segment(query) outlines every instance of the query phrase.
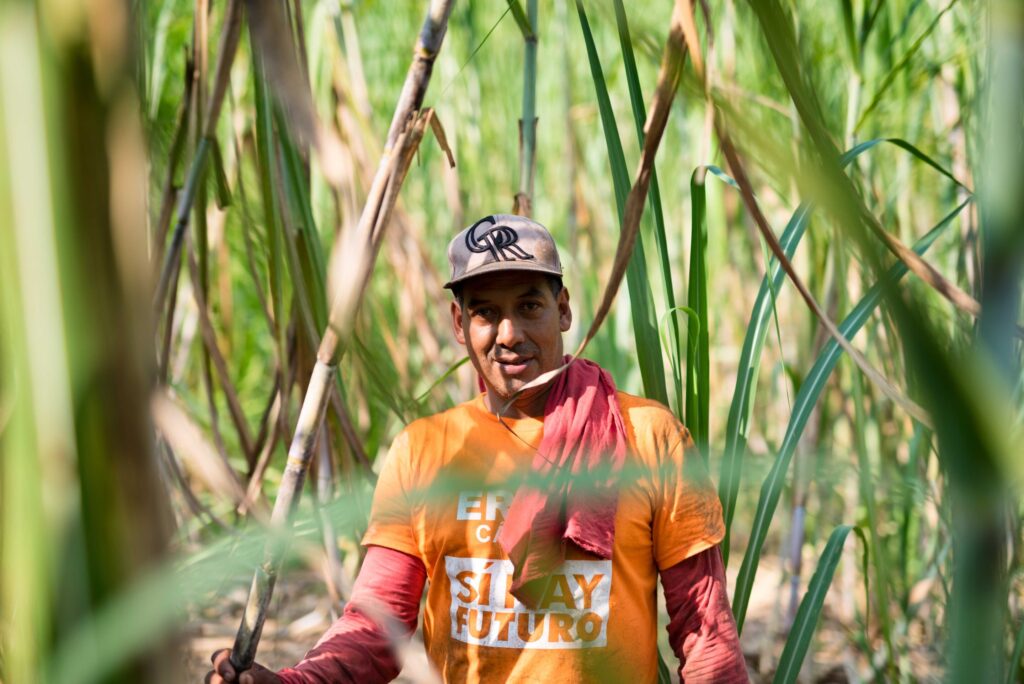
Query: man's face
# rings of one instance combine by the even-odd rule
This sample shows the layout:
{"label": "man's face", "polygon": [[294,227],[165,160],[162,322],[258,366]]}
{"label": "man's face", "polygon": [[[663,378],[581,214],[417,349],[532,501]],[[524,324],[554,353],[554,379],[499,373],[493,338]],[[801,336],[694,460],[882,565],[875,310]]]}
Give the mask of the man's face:
{"label": "man's face", "polygon": [[454,332],[459,343],[465,345],[470,358],[490,393],[503,400],[543,373],[561,366],[563,352],[562,333],[568,330],[572,321],[568,292],[563,288],[557,296],[553,294],[548,278],[541,274],[525,272],[506,272],[469,279],[463,286],[463,307],[453,301],[451,309]]}

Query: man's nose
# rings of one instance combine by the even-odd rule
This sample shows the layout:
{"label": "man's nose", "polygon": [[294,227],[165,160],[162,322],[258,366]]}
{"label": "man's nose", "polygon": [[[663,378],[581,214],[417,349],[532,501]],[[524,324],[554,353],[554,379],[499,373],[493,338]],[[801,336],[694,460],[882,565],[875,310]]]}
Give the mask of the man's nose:
{"label": "man's nose", "polygon": [[522,341],[522,329],[512,317],[503,317],[499,322],[496,343],[504,347],[513,348]]}

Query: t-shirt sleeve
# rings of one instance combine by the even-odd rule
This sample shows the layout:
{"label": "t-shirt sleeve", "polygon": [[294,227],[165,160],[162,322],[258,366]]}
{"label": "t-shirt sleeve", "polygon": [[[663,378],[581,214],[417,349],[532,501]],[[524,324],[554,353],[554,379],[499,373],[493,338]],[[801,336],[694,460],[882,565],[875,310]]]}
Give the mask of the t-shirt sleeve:
{"label": "t-shirt sleeve", "polygon": [[664,421],[653,431],[654,447],[657,451],[657,472],[654,479],[652,532],[655,560],[659,570],[664,570],[720,542],[724,536],[724,526],[720,502],[712,486],[702,459],[693,442],[688,430],[672,417]]}
{"label": "t-shirt sleeve", "polygon": [[414,535],[412,495],[414,488],[412,473],[412,462],[408,429],[395,437],[380,473],[374,493],[368,529],[362,539],[363,546],[373,545],[394,549],[421,559],[420,547]]}

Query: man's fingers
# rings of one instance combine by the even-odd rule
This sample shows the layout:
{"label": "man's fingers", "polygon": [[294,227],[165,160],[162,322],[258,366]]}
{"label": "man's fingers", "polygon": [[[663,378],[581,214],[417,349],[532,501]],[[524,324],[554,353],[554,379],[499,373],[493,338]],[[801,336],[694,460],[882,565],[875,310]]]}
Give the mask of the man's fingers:
{"label": "man's fingers", "polygon": [[228,682],[233,682],[237,681],[236,672],[230,661],[231,650],[226,648],[215,651],[211,658],[213,665],[213,672],[216,674],[209,684],[218,684],[223,681]]}
{"label": "man's fingers", "polygon": [[252,669],[238,673],[230,662],[231,650],[226,648],[215,651],[210,658],[214,668],[205,677],[204,684],[276,684],[279,680],[274,673],[258,664],[254,664]]}

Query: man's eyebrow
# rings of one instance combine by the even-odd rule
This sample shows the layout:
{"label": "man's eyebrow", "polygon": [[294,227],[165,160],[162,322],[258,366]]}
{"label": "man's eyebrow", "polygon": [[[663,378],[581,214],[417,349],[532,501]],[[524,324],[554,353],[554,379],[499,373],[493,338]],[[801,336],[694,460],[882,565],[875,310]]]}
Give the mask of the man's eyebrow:
{"label": "man's eyebrow", "polygon": [[466,303],[467,308],[472,308],[488,302],[487,298],[476,297],[472,297],[468,299],[467,304]]}
{"label": "man's eyebrow", "polygon": [[531,286],[528,290],[517,295],[519,298],[532,297],[543,296],[542,290],[535,286]]}

